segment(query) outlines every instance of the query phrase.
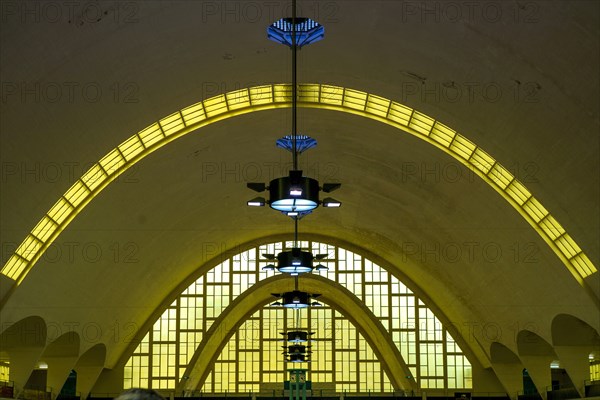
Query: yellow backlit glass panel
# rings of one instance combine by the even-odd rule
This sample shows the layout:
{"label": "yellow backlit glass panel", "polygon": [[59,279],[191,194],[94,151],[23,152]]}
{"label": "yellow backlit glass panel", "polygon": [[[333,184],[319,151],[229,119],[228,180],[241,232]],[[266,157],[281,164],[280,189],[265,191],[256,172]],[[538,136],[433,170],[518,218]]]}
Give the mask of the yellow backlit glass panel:
{"label": "yellow backlit glass panel", "polygon": [[87,197],[90,192],[86,186],[79,180],[65,193],[64,196],[70,204],[74,207],[78,207],[81,203]]}
{"label": "yellow backlit glass panel", "polygon": [[506,193],[518,204],[522,206],[531,196],[531,194],[519,181],[515,179],[511,183],[506,189]]}
{"label": "yellow backlit glass panel", "polygon": [[500,165],[501,164],[496,163],[493,168],[489,171],[488,176],[492,181],[502,189],[505,189],[515,177],[507,169]]}
{"label": "yellow backlit glass panel", "polygon": [[538,200],[531,196],[529,200],[523,206],[523,208],[532,219],[537,223],[541,220],[548,215],[548,211],[541,205]]}
{"label": "yellow backlit glass panel", "polygon": [[471,156],[469,163],[485,174],[489,172],[495,163],[495,160],[483,150],[477,147]]}
{"label": "yellow backlit glass panel", "polygon": [[564,229],[553,216],[549,215],[538,223],[551,240],[554,240],[565,233]]}
{"label": "yellow backlit glass panel", "polygon": [[346,107],[358,110],[364,110],[366,106],[367,97],[367,93],[350,89],[346,89],[344,93],[343,101],[343,105]]}
{"label": "yellow backlit glass panel", "polygon": [[434,119],[425,115],[415,111],[412,116],[410,120],[409,127],[421,134],[425,135],[429,135],[429,133],[432,129],[432,127],[435,121]]}
{"label": "yellow backlit glass panel", "polygon": [[457,134],[454,139],[451,145],[450,144],[450,149],[465,160],[469,160],[476,148],[476,145],[461,135]]}
{"label": "yellow backlit glass panel", "polygon": [[47,215],[58,224],[62,224],[66,219],[69,215],[73,209],[73,208],[64,198],[60,198],[50,210]]}
{"label": "yellow backlit glass panel", "polygon": [[314,84],[300,84],[298,88],[298,92],[297,93],[299,102],[312,103],[318,103],[320,94],[320,85]]}
{"label": "yellow backlit glass panel", "polygon": [[206,114],[204,108],[204,103],[200,102],[188,107],[181,110],[181,113],[185,122],[187,126],[203,122],[206,118]]}
{"label": "yellow backlit glass panel", "polygon": [[408,126],[409,121],[414,110],[401,104],[395,102],[391,102],[391,104],[388,115],[388,119],[393,122],[404,126]]}
{"label": "yellow backlit glass panel", "polygon": [[[339,110],[369,117],[401,129],[410,125],[408,132],[414,134],[431,144],[437,145],[459,160],[465,160],[474,167],[486,183],[499,187],[504,198],[515,202],[514,206],[535,227],[536,221],[541,223],[538,213],[543,207],[524,209],[523,205],[531,196],[528,190],[515,179],[505,186],[509,177],[493,158],[462,136],[431,118],[399,103],[351,89],[328,85],[305,84],[299,86],[301,99],[300,106]],[[80,179],[92,191],[85,197],[78,195],[73,200],[75,205],[85,204],[98,194],[99,190],[132,165],[171,140],[176,133],[187,134],[207,123],[207,117],[218,117],[214,121],[239,115],[239,109],[246,108],[251,112],[272,108],[289,107],[291,102],[291,84],[276,84],[243,89],[200,102],[172,114],[131,137],[111,151]],[[550,247],[558,255],[581,285],[585,286],[585,282],[581,279],[597,271],[586,256],[575,265],[559,245]],[[47,246],[41,246],[26,265],[11,256],[0,272],[20,283]],[[60,225],[48,240],[54,240],[66,227],[71,220],[80,210],[56,209],[60,201],[47,214]],[[544,238],[548,237],[548,226],[537,230]],[[162,127],[165,135],[159,134],[157,127]],[[449,136],[452,138],[447,150]],[[261,276],[269,276],[269,271]],[[547,215],[544,209],[541,215]]]}
{"label": "yellow backlit glass panel", "polygon": [[181,297],[180,302],[179,314],[180,318],[180,329],[193,331],[202,329],[203,313],[203,297]]}
{"label": "yellow backlit glass panel", "polygon": [[9,382],[10,380],[10,366],[8,363],[0,362],[0,381],[5,382]]}
{"label": "yellow backlit glass panel", "polygon": [[291,100],[291,96],[292,90],[291,85],[287,84],[276,84],[278,85],[273,85],[273,100],[275,103],[279,103],[290,102]]}
{"label": "yellow backlit glass panel", "polygon": [[436,121],[430,134],[431,138],[443,146],[448,147],[454,138],[457,132]]}
{"label": "yellow backlit glass panel", "polygon": [[[179,113],[176,113],[164,118],[158,123],[153,124],[138,133],[139,136],[143,143],[146,148],[150,147],[163,139],[163,131],[164,130],[166,132],[172,124],[183,127],[183,125],[180,118]],[[160,128],[159,124],[162,126],[163,130]],[[179,123],[175,124],[177,120]]]}
{"label": "yellow backlit glass panel", "polygon": [[252,105],[260,105],[269,104],[273,102],[273,90],[272,86],[268,85],[269,86],[263,86],[253,87],[249,89],[250,96],[250,100]]}
{"label": "yellow backlit glass panel", "polygon": [[321,94],[320,99],[321,103],[331,105],[343,105],[343,96],[344,92],[343,88],[333,86],[325,85],[321,85]]}
{"label": "yellow backlit glass panel", "polygon": [[193,282],[182,294],[185,295],[200,295],[204,293],[204,277],[200,277],[200,278]]}
{"label": "yellow backlit glass panel", "polygon": [[581,276],[586,277],[596,272],[597,270],[586,255],[582,253],[581,252],[571,260],[572,263],[581,275]]}
{"label": "yellow backlit glass panel", "polygon": [[366,107],[365,111],[379,117],[386,118],[391,105],[391,101],[374,95],[368,95]]}
{"label": "yellow backlit glass panel", "polygon": [[101,184],[105,181],[107,176],[99,164],[94,164],[82,177],[81,179],[88,188],[93,191]]}
{"label": "yellow backlit glass panel", "polygon": [[592,361],[594,362],[590,362],[590,381],[591,381],[595,382],[600,381],[600,361]]}
{"label": "yellow backlit glass panel", "polygon": [[118,147],[121,153],[126,160],[129,161],[133,159],[144,151],[145,148],[137,135],[134,135],[120,145]]}
{"label": "yellow backlit glass panel", "polygon": [[31,235],[28,235],[21,245],[17,249],[15,253],[28,260],[36,254],[37,250],[41,247],[42,243],[37,239]]}
{"label": "yellow backlit glass panel", "polygon": [[581,249],[579,247],[566,232],[565,234],[556,240],[555,242],[558,246],[569,259],[580,253]]}
{"label": "yellow backlit glass panel", "polygon": [[228,111],[225,95],[219,95],[204,101],[204,109],[208,117],[211,118]]}
{"label": "yellow backlit glass panel", "polygon": [[142,388],[149,388],[149,349],[149,341],[150,333],[148,333],[136,348],[124,367],[124,389],[135,388],[135,387]]}
{"label": "yellow backlit glass panel", "polygon": [[46,216],[45,216],[32,231],[33,235],[43,242],[45,242],[55,231],[57,226],[55,222]]}
{"label": "yellow backlit glass panel", "polygon": [[21,257],[14,253],[10,258],[5,266],[3,267],[2,272],[4,274],[8,277],[14,280],[18,278],[28,265],[27,260]]}
{"label": "yellow backlit glass panel", "polygon": [[243,89],[227,93],[226,96],[228,106],[230,110],[236,110],[242,108],[250,106],[250,97],[248,89]]}
{"label": "yellow backlit glass panel", "polygon": [[99,162],[103,169],[108,175],[112,175],[120,170],[124,166],[126,161],[121,154],[118,149],[114,149],[105,156]]}

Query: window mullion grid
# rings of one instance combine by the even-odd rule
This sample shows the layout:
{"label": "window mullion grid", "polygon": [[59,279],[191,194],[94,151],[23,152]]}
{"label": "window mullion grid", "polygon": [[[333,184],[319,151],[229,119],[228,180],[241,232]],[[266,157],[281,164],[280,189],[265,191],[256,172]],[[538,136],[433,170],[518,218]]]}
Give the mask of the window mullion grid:
{"label": "window mullion grid", "polygon": [[[239,344],[240,340],[240,328],[244,327],[245,331],[244,334],[244,338],[246,338],[247,334],[247,321],[252,321],[249,319],[243,322],[234,334],[235,340],[235,367],[236,365],[235,372],[235,379],[234,388],[235,392],[239,392],[240,376],[239,374],[240,370],[239,366],[240,364],[240,348]],[[246,358],[247,354],[244,354],[244,363],[246,362]],[[232,268],[230,272],[232,274],[231,277],[233,277],[233,268]],[[232,285],[233,279],[230,279],[230,285]],[[232,287],[230,287],[230,293],[232,293]],[[229,358],[228,356],[228,361],[232,361]],[[230,373],[228,368],[228,374]],[[233,264],[229,264],[232,266],[233,267]],[[230,382],[227,383],[231,384]]]}
{"label": "window mullion grid", "polygon": [[[358,330],[354,328],[354,336],[355,344],[353,351],[355,355],[354,367],[356,375],[356,381],[358,382],[356,390],[360,391],[361,386],[363,383],[361,380],[361,374],[360,374],[362,365],[360,357],[358,340],[359,340]],[[364,382],[365,387],[366,386],[366,382]],[[367,368],[364,369],[367,370]]]}
{"label": "window mullion grid", "polygon": [[336,320],[335,310],[332,310],[331,315],[331,325],[333,329],[331,333],[332,341],[331,349],[332,355],[331,360],[332,358],[332,380],[334,384],[337,388],[338,381],[337,383],[337,349],[338,335],[336,327],[337,318]]}
{"label": "window mullion grid", "polygon": [[[420,302],[416,295],[412,294],[414,301],[414,326],[411,330],[410,325],[406,326],[400,326],[395,329],[392,326],[392,319],[395,316],[393,307],[391,281],[389,278],[391,273],[388,270],[388,279],[383,283],[381,277],[373,279],[373,283],[379,286],[387,287],[387,299],[381,299],[381,296],[377,296],[373,293],[369,294],[373,297],[372,302],[378,302],[375,309],[380,309],[385,305],[388,311],[386,316],[377,315],[378,319],[388,325],[388,332],[402,334],[404,331],[409,338],[411,332],[414,336],[414,343],[408,342],[408,354],[404,357],[410,357],[411,347],[414,346],[414,363],[406,363],[414,368],[416,380],[420,387],[422,384],[422,379],[438,379],[443,378],[444,389],[448,387],[448,357],[450,353],[455,353],[448,351],[448,341],[446,335],[446,331],[441,326],[442,340],[428,340],[428,333],[432,328],[435,333],[436,328],[434,323],[430,328],[430,311],[425,304],[419,304]],[[231,300],[233,296],[233,277],[235,274],[233,270],[233,257],[230,256],[228,273],[231,274],[229,279],[225,281],[222,275],[216,279],[214,283],[209,283],[203,282],[203,287],[202,304],[202,310],[197,310],[199,314],[202,314],[202,321],[197,327],[194,323],[194,329],[182,329],[182,323],[181,319],[185,311],[181,309],[181,297],[177,298],[175,310],[176,309],[174,326],[175,332],[175,342],[169,340],[165,342],[155,335],[154,327],[150,328],[148,356],[148,376],[150,387],[155,380],[154,386],[160,385],[159,381],[163,378],[167,378],[169,376],[156,376],[153,374],[154,354],[157,351],[162,352],[159,345],[155,350],[156,345],[172,343],[175,347],[175,374],[176,383],[179,382],[181,373],[180,369],[186,365],[181,365],[182,358],[179,353],[181,343],[182,339],[181,335],[183,331],[196,332],[200,331],[204,334],[207,330],[207,323],[209,322],[207,316],[207,294],[206,288],[210,286],[223,288],[228,287],[229,291],[227,295],[228,304],[231,304]],[[360,359],[360,349],[359,332],[355,329],[351,329],[354,333],[354,344],[351,346],[345,346],[341,339],[347,336],[347,332],[336,332],[336,329],[332,329],[330,336],[326,341],[331,340],[331,351],[329,360],[331,363],[331,368],[327,368],[327,359],[323,359],[323,367],[328,371],[322,371],[318,368],[311,365],[308,366],[312,376],[313,369],[321,373],[330,372],[333,383],[343,385],[347,388],[348,381],[338,381],[335,371],[338,363],[340,367],[355,369],[356,377],[357,382],[361,380],[361,372],[365,372],[366,382],[360,382],[356,390],[369,388],[369,382],[371,377],[379,376],[380,382],[379,388],[383,388],[385,375],[385,371],[381,368],[371,376],[369,372],[374,361],[364,360]],[[361,277],[360,283],[354,282],[352,288],[361,288],[360,299],[365,303],[367,294],[366,286],[367,287],[365,267],[366,263],[365,258],[358,254],[351,252],[352,256],[346,255],[346,268],[341,272],[346,274],[351,273],[353,277]],[[438,376],[437,369],[438,366],[437,361],[440,355],[436,354],[435,360],[437,365],[429,366],[429,370],[426,375],[421,376],[421,372],[419,367],[421,364],[421,346],[425,344],[426,348],[429,342],[434,348],[437,353],[436,347],[441,347],[441,357],[443,377]],[[254,269],[243,270],[248,266],[242,266],[242,271],[237,271],[237,273],[248,272],[247,277],[251,277],[253,272],[255,277],[255,282],[259,281],[260,268],[259,264],[260,258],[260,252],[259,247],[255,247],[252,254],[255,254],[256,265]],[[332,246],[336,256],[332,262],[335,266],[334,277],[339,283],[341,275],[339,265],[340,255],[340,249],[336,246]],[[258,351],[257,360],[260,366],[259,371],[258,378],[262,381],[266,380],[265,369],[263,368],[266,356],[260,351]],[[340,323],[348,324],[347,320],[341,315],[336,315],[335,311],[331,309],[329,318],[332,322],[330,326],[334,327]],[[237,363],[232,360],[224,360],[229,364],[239,364],[239,356],[241,349],[240,339],[239,335],[236,335],[235,342],[235,354],[237,354]],[[236,368],[233,375],[236,381],[234,385],[237,392],[240,387],[240,375],[242,368]],[[261,327],[257,336],[262,344],[267,339],[277,340],[278,336],[275,338],[266,338],[271,333],[265,333]],[[285,310],[282,314],[285,322],[284,329],[293,326],[288,322],[294,317]],[[312,328],[315,317],[318,321],[318,315],[313,315],[309,312],[307,319],[308,328]],[[214,391],[216,378],[214,368],[211,372],[211,384],[207,391]],[[259,326],[263,326],[267,317],[262,309],[258,316]],[[217,304],[216,297],[213,293],[212,306],[214,311]],[[163,323],[167,322],[170,326],[169,321],[161,321],[160,330],[169,329],[169,326],[165,327]],[[225,298],[221,291],[219,301],[220,305],[219,309],[223,308],[221,300]],[[423,321],[420,317],[421,308],[424,310],[426,318]],[[214,316],[210,318],[210,322],[214,323],[218,313],[213,312]],[[308,241],[310,249],[316,244],[312,241]],[[281,241],[281,248],[285,246],[285,241]],[[350,354],[354,354],[354,361],[351,360]],[[241,289],[247,289],[244,285],[241,281],[242,286]],[[255,383],[252,375],[252,382],[244,382],[247,383]],[[203,275],[205,281],[208,274]],[[326,342],[324,338],[317,338],[324,340],[323,345]],[[360,270],[357,270],[356,266],[360,266]],[[399,303],[400,310],[402,308],[401,303]],[[269,321],[271,321],[271,315],[269,314]],[[423,335],[420,333],[423,327]],[[252,366],[256,360],[253,359]],[[405,297],[399,295],[395,297]],[[344,325],[346,329],[350,327]],[[427,348],[423,351],[429,351]],[[381,274],[382,270],[377,273]],[[277,314],[275,318],[277,321]]]}
{"label": "window mullion grid", "polygon": [[[227,368],[228,380],[231,373],[231,364],[233,364],[235,368],[234,377],[235,375],[234,391],[238,392],[239,382],[239,339],[240,335],[236,332],[234,333],[235,341],[235,360],[232,361],[228,355],[227,363],[229,364]],[[228,298],[226,309],[232,302],[233,295],[234,267],[233,261],[233,256],[228,258],[228,272],[229,278],[225,285],[221,283],[221,287],[228,286],[227,300]],[[218,278],[222,282],[223,281],[222,276]],[[221,291],[221,300],[223,299],[223,295]],[[223,310],[222,304],[220,314]],[[241,284],[241,275],[240,277],[240,286]],[[227,106],[229,110],[229,106],[227,105]]]}
{"label": "window mullion grid", "polygon": [[365,258],[361,257],[361,269],[360,267],[361,275],[361,293],[360,300],[364,303],[366,303],[366,298],[367,294],[366,287],[366,283],[365,264],[364,259]]}
{"label": "window mullion grid", "polygon": [[175,364],[175,373],[174,377],[175,381],[175,387],[177,386],[180,380],[180,367],[181,369],[180,360],[180,331],[181,301],[179,296],[176,300],[175,305],[176,303],[175,310],[176,310],[175,315],[175,347],[174,352],[175,360],[174,358]]}
{"label": "window mullion grid", "polygon": [[[202,306],[202,322],[201,327],[203,334],[203,341],[204,339],[204,335],[207,331],[207,319],[208,297],[207,282],[208,272],[203,275],[202,287],[202,291],[204,295]],[[215,376],[215,369],[213,364],[212,368],[205,379],[205,383],[210,377],[210,388],[205,388],[205,384],[201,387],[207,391],[214,392]]]}
{"label": "window mullion grid", "polygon": [[[388,330],[389,334],[392,338],[393,342],[393,326],[392,322],[393,314],[393,303],[392,299],[393,297],[391,284],[392,280],[391,278],[392,274],[388,272],[387,277],[388,277],[387,281],[388,303],[388,314],[387,318],[388,324]],[[384,386],[384,371],[383,373],[384,368],[380,367],[379,375],[380,375],[379,381],[381,382],[380,386],[382,390],[387,390]],[[400,303],[398,300],[399,307],[400,309]],[[396,346],[395,342],[393,346]]]}
{"label": "window mullion grid", "polygon": [[421,382],[421,375],[420,366],[421,362],[420,355],[420,347],[421,343],[420,336],[420,312],[419,298],[414,294],[415,320],[415,327],[414,331],[415,341],[415,368],[416,376],[414,377],[417,383],[417,387],[422,387]]}
{"label": "window mullion grid", "polygon": [[[259,344],[260,342],[259,348],[261,348],[262,344],[265,343],[264,338],[263,332],[264,322],[264,307],[259,310],[259,330],[258,334],[259,338]],[[264,356],[263,358],[264,351],[264,347],[263,350],[258,352],[258,359],[259,367],[258,372],[259,382],[265,382],[264,378],[263,365]]]}
{"label": "window mullion grid", "polygon": [[441,332],[442,330],[442,353],[443,373],[444,385],[444,389],[448,389],[448,369],[447,348],[447,339],[446,330],[445,330],[442,325]]}
{"label": "window mullion grid", "polygon": [[148,387],[152,389],[153,367],[153,347],[154,339],[153,341],[154,335],[154,325],[155,324],[151,325],[148,337]]}

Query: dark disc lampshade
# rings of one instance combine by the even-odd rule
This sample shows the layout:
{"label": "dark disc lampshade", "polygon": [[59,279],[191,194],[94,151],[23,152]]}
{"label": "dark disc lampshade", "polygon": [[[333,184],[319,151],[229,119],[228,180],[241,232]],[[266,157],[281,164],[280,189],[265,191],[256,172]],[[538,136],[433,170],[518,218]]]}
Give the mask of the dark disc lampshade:
{"label": "dark disc lampshade", "polygon": [[276,210],[287,213],[294,212],[303,213],[313,210],[319,206],[319,184],[317,180],[302,176],[302,171],[294,171],[293,169],[288,177],[282,177],[274,179],[269,183],[270,199],[270,207]]}
{"label": "dark disc lampshade", "polygon": [[288,273],[296,275],[298,274],[310,272],[313,270],[313,263],[314,257],[311,252],[303,251],[299,248],[292,248],[291,251],[280,252],[277,256],[278,261],[277,270],[282,273]]}

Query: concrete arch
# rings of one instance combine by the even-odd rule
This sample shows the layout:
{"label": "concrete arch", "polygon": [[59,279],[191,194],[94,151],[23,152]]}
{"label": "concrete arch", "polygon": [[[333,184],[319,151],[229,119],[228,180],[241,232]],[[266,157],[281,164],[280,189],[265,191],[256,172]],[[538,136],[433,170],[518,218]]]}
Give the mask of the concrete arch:
{"label": "concrete arch", "polygon": [[552,340],[555,352],[559,356],[561,367],[565,369],[573,382],[579,394],[583,397],[585,394],[585,381],[590,379],[589,354],[600,354],[600,336],[597,331],[585,322],[573,316],[566,314],[559,314],[553,319],[551,328],[552,332]]}
{"label": "concrete arch", "polygon": [[[321,293],[320,299],[340,312],[354,324],[370,345],[376,354],[393,386],[398,389],[417,389],[417,385],[413,378],[405,378],[411,375],[398,350],[385,329],[368,308],[354,295],[340,284],[332,282],[322,277],[310,274],[304,274],[298,281],[298,288],[302,290]],[[188,378],[179,383],[178,391],[191,392],[195,390],[204,382],[214,363],[231,337],[242,323],[251,315],[263,306],[273,300],[272,293],[290,290],[294,290],[294,281],[285,275],[279,275],[260,282],[242,294],[223,311],[204,337],[205,338],[196,351],[184,375]]]}
{"label": "concrete arch", "polygon": [[30,316],[12,324],[5,329],[0,336],[1,350],[2,358],[7,358],[10,362],[10,380],[14,381],[15,391],[15,398],[19,395],[27,381],[32,371],[36,365],[46,346],[47,334],[47,327],[45,322],[40,316]]}
{"label": "concrete arch", "polygon": [[524,367],[517,354],[504,345],[498,342],[493,342],[490,346],[490,356],[493,370],[505,389],[512,399],[517,398],[518,392],[523,389],[523,372]]}
{"label": "concrete arch", "polygon": [[586,345],[598,347],[600,344],[600,336],[594,328],[584,321],[571,315],[565,314],[559,314],[554,317],[551,324],[552,340],[554,346],[584,346]]}
{"label": "concrete arch", "polygon": [[551,345],[539,335],[529,330],[521,330],[517,336],[517,346],[520,358],[532,379],[540,394],[544,398],[546,398],[546,388],[550,386],[552,382],[551,377],[550,364],[555,360],[559,358]]}
{"label": "concrete arch", "polygon": [[[387,124],[404,132],[414,135],[448,154],[467,167],[471,169],[496,191],[533,227],[559,258],[572,275],[598,305],[600,300],[586,282],[586,278],[596,273],[597,269],[573,239],[548,211],[516,177],[487,153],[459,133],[432,118],[404,105],[378,96],[347,88],[317,84],[300,84],[298,106],[344,112],[357,115]],[[27,236],[1,270],[1,274],[12,280],[13,289],[20,284],[48,247],[90,201],[121,174],[144,157],[176,139],[209,124],[239,115],[268,109],[287,108],[291,106],[291,89],[288,83],[247,88],[217,96],[185,108],[164,118],[129,138],[95,164],[64,194]]]}
{"label": "concrete arch", "polygon": [[517,336],[517,345],[519,356],[550,356],[557,357],[550,343],[534,332],[527,330],[521,330]]}
{"label": "concrete arch", "polygon": [[97,380],[103,370],[106,358],[106,346],[100,343],[93,346],[80,355],[74,367],[78,374],[77,377],[77,390],[80,394],[80,398],[87,398],[87,397]]}
{"label": "concrete arch", "polygon": [[74,366],[79,356],[80,344],[80,337],[78,333],[71,331],[63,334],[47,345],[41,357],[41,361],[45,361],[48,366],[46,386],[52,389],[53,395],[57,395],[60,391]]}
{"label": "concrete arch", "polygon": [[[464,354],[470,361],[474,374],[483,373],[490,365],[488,356],[481,346],[474,346],[469,339],[469,330],[457,325],[444,313],[444,309],[434,302],[429,295],[399,268],[395,267],[391,262],[374,253],[359,246],[335,237],[319,234],[304,234],[303,239],[334,245],[354,252],[377,264],[406,285],[412,291],[429,307],[459,345]],[[175,301],[188,286],[219,264],[231,257],[242,253],[253,248],[270,243],[288,240],[290,236],[283,234],[278,234],[239,244],[229,249],[215,249],[215,256],[197,267],[195,271],[183,280],[172,291],[138,329],[129,344],[119,357],[116,367],[120,368],[124,366],[135,349],[167,307]]]}
{"label": "concrete arch", "polygon": [[[465,335],[467,330],[457,325],[444,313],[444,309],[435,303],[427,293],[406,275],[403,271],[388,260],[360,246],[346,241],[342,239],[321,234],[311,234],[303,234],[303,240],[309,240],[334,245],[354,252],[377,264],[406,285],[412,291],[429,307],[459,345],[463,353],[471,364],[474,378],[485,382],[472,389],[481,391],[496,392],[501,391],[501,385],[490,369],[491,365],[488,357],[481,346],[474,345]],[[229,258],[265,244],[289,240],[289,234],[276,234],[237,244],[230,248],[214,248],[213,257],[199,265],[195,271],[182,280],[139,327],[125,348],[119,355],[115,364],[108,365],[99,378],[93,391],[103,392],[103,384],[109,381],[118,381],[123,379],[122,370],[139,344],[167,307],[171,305],[192,283],[212,269]]]}

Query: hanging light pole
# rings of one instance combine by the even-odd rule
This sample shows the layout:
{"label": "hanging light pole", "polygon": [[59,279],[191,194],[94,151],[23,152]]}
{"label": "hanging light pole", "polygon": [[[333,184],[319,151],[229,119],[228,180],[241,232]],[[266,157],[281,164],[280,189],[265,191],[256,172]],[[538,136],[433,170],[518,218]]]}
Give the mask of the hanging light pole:
{"label": "hanging light pole", "polygon": [[292,134],[277,141],[277,146],[289,150],[292,154],[292,168],[287,176],[274,179],[267,185],[263,183],[248,183],[247,187],[257,192],[269,191],[269,200],[262,197],[257,197],[247,202],[248,206],[263,206],[267,204],[272,208],[281,212],[290,217],[301,217],[311,212],[320,205],[327,207],[339,207],[342,203],[332,198],[319,199],[319,191],[328,193],[339,188],[341,183],[325,184],[321,187],[316,179],[303,176],[298,164],[298,156],[302,152],[316,146],[317,142],[308,136],[298,134],[297,125],[298,92],[297,71],[297,51],[303,46],[316,42],[324,37],[324,27],[309,18],[297,17],[296,12],[296,1],[292,0],[292,17],[279,20],[268,27],[267,32],[268,38],[276,42],[290,47],[292,51],[292,85],[291,89],[292,105]]}

